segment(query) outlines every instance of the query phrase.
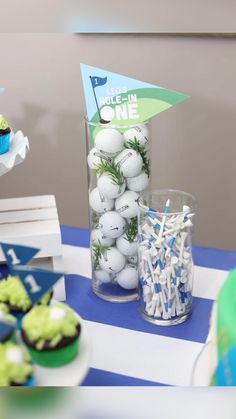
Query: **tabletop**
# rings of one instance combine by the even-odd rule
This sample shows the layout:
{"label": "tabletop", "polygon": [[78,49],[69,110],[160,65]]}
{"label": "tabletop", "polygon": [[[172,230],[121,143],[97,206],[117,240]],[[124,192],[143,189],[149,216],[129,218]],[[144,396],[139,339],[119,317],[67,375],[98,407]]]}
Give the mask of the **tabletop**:
{"label": "tabletop", "polygon": [[162,386],[171,385],[186,386],[190,385],[193,366],[197,356],[203,347],[208,335],[209,327],[209,321],[212,305],[220,288],[227,276],[227,271],[236,266],[236,251],[230,251],[194,246],[193,250],[194,266],[193,313],[187,321],[178,325],[165,327],[154,325],[143,320],[139,315],[137,309],[138,301],[125,303],[111,303],[98,298],[92,291],[90,282],[91,272],[89,245],[89,230],[76,227],[61,226],[63,249],[64,268],[67,273],[66,278],[66,302],[85,319],[92,342],[92,356],[90,370],[82,386]]}

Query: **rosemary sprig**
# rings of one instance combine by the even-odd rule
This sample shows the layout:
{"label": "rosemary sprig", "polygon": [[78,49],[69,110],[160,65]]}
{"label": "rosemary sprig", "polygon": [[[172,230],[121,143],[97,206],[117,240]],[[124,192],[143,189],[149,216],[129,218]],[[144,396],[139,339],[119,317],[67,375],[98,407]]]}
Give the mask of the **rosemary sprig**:
{"label": "rosemary sprig", "polygon": [[127,239],[131,244],[135,239],[136,237],[138,232],[138,228],[137,217],[135,217],[131,219],[127,226],[126,231],[125,229],[125,234],[127,238]]}
{"label": "rosemary sprig", "polygon": [[106,251],[110,249],[110,247],[105,245],[102,245],[100,241],[98,241],[98,243],[93,244],[92,247],[92,253],[94,264],[94,269],[96,270],[99,266],[99,261],[102,256],[104,253]]}
{"label": "rosemary sprig", "polygon": [[96,172],[100,175],[104,173],[109,173],[112,179],[113,183],[118,185],[119,186],[123,185],[124,181],[124,178],[120,170],[119,166],[113,163],[114,162],[106,161],[102,160],[101,163],[98,164],[96,170]]}
{"label": "rosemary sprig", "polygon": [[146,148],[137,141],[136,137],[134,137],[134,140],[128,140],[125,145],[126,148],[132,149],[136,151],[141,155],[143,162],[143,169],[148,176],[150,176],[150,161],[147,156],[147,152]]}
{"label": "rosemary sprig", "polygon": [[92,215],[92,228],[94,229],[98,228],[99,224],[99,215],[95,212],[93,212]]}

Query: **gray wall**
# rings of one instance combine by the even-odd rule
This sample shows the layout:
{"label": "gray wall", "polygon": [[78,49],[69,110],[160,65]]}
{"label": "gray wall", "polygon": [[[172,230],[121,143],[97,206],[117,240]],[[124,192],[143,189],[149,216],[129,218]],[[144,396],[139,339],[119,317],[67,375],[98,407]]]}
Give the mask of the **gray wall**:
{"label": "gray wall", "polygon": [[83,62],[186,93],[192,96],[189,100],[153,118],[152,129],[153,187],[168,187],[186,190],[194,194],[198,202],[195,239],[197,244],[225,248],[235,248],[236,216],[236,193],[235,189],[236,169],[235,113],[236,97],[235,77],[236,71],[236,38],[163,36],[153,35],[84,35],[62,34],[0,34],[1,50],[1,84],[7,88],[6,93],[0,97],[0,111],[11,121],[14,129],[21,128],[30,139],[31,151],[24,164],[1,178],[1,197],[25,196],[34,194],[55,193],[62,222],[71,225],[87,226],[88,220],[84,123],[83,124],[84,104],[79,65]]}
{"label": "gray wall", "polygon": [[236,28],[236,4],[235,0],[147,0],[143,1],[131,0],[121,0],[117,1],[105,0],[25,0],[7,0],[1,8],[1,18],[0,32],[55,32],[59,31],[76,32],[132,32],[177,33],[181,32],[216,33],[223,33],[235,32]]}

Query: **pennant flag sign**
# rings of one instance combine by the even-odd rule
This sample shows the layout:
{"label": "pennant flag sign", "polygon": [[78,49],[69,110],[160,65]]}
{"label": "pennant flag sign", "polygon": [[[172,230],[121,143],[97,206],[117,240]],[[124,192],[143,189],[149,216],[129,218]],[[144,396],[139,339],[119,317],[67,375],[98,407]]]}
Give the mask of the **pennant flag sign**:
{"label": "pennant flag sign", "polygon": [[81,64],[81,70],[88,120],[97,123],[97,122],[121,126],[129,124],[141,123],[149,119],[159,113],[188,98],[188,96],[184,94],[134,79],[101,69],[83,64]]}
{"label": "pennant flag sign", "polygon": [[38,253],[40,249],[34,248],[18,245],[13,244],[1,243],[2,250],[10,270],[13,266],[18,265],[25,265]]}
{"label": "pennant flag sign", "polygon": [[7,262],[10,271],[12,275],[18,276],[24,287],[30,299],[32,304],[37,303],[46,292],[53,287],[53,285],[65,274],[60,272],[54,272],[45,270],[38,268],[32,268],[28,266],[25,266],[39,251],[41,249],[24,246],[6,243],[0,243],[3,252]]}
{"label": "pennant flag sign", "polygon": [[6,340],[13,332],[15,328],[15,326],[4,322],[0,321],[0,342],[2,342]]}
{"label": "pennant flag sign", "polygon": [[60,272],[54,272],[38,269],[32,269],[28,267],[20,266],[15,267],[17,268],[12,269],[13,274],[18,276],[20,280],[25,288],[30,299],[32,304],[36,304],[41,298],[64,274]]}

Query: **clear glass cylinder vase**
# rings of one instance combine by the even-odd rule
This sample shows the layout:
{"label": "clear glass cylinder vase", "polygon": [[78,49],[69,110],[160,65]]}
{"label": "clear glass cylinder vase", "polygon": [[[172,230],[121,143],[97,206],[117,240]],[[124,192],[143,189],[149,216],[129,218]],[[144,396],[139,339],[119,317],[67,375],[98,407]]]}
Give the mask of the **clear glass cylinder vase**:
{"label": "clear glass cylinder vase", "polygon": [[195,200],[193,196],[182,191],[165,189],[142,193],[138,202],[138,227],[139,239],[138,243],[139,251],[139,292],[140,296],[139,305],[139,310],[143,318],[148,321],[160,325],[172,325],[180,323],[186,320],[191,313],[192,305],[193,270],[192,244],[193,219],[195,208]]}
{"label": "clear glass cylinder vase", "polygon": [[141,192],[149,187],[150,175],[150,162],[148,154],[148,149],[150,142],[150,135],[148,123],[136,125],[117,126],[86,121],[87,145],[87,154],[89,189],[90,237],[90,245],[92,268],[92,288],[96,295],[106,300],[117,302],[123,302],[138,299],[138,248],[137,237],[138,227],[137,223],[138,201]]}

